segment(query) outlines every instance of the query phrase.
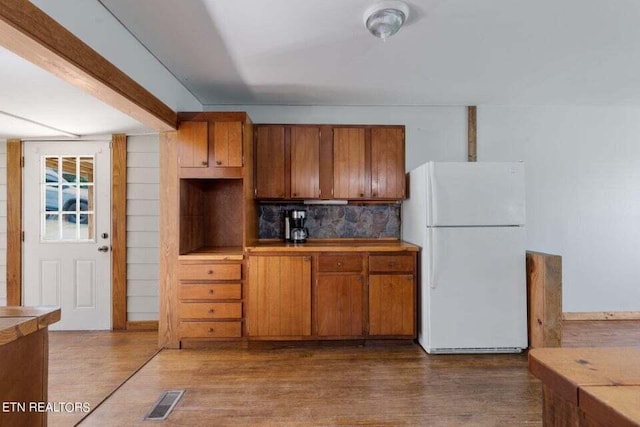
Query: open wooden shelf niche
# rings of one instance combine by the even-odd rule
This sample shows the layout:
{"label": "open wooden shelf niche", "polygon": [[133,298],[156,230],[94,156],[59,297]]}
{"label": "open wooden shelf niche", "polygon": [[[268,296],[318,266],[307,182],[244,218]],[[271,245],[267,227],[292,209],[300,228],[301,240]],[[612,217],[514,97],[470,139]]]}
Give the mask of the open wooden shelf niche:
{"label": "open wooden shelf niche", "polygon": [[202,250],[206,248],[236,248],[241,251],[243,244],[243,179],[180,179],[180,232],[179,251],[181,255]]}

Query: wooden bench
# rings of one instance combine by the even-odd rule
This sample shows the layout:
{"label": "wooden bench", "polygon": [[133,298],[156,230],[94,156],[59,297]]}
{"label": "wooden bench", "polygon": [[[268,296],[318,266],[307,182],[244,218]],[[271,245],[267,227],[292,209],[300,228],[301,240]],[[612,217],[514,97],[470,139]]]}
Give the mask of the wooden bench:
{"label": "wooden bench", "polygon": [[529,351],[529,371],[543,382],[543,426],[613,426],[617,427],[628,426],[640,426],[640,348],[540,348]]}

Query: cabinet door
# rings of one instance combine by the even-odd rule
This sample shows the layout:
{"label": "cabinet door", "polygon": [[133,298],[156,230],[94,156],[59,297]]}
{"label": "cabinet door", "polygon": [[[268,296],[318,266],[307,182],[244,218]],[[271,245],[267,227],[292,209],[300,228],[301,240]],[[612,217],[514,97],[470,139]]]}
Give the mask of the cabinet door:
{"label": "cabinet door", "polygon": [[372,198],[393,199],[401,199],[405,198],[405,177],[404,144],[404,131],[399,128],[393,128],[381,127],[371,129],[371,176]]}
{"label": "cabinet door", "polygon": [[291,198],[313,199],[320,197],[319,180],[320,129],[317,127],[311,127],[295,126],[291,128]]}
{"label": "cabinet door", "polygon": [[318,336],[363,336],[363,280],[361,275],[320,275],[318,279],[316,292]]}
{"label": "cabinet door", "polygon": [[311,336],[311,258],[307,256],[250,256],[249,261],[249,283],[248,308],[246,316],[247,326],[247,332],[249,336],[266,337]]}
{"label": "cabinet door", "polygon": [[256,178],[255,198],[282,198],[286,197],[285,190],[285,147],[284,126],[257,126],[255,159],[256,165]]}
{"label": "cabinet door", "polygon": [[214,158],[216,167],[242,167],[242,122],[214,122]]}
{"label": "cabinet door", "polygon": [[414,291],[415,287],[413,275],[369,275],[369,335],[396,335],[413,336],[415,332],[415,298]]}
{"label": "cabinet door", "polygon": [[365,132],[364,128],[334,128],[333,133],[334,137],[333,144],[333,168],[334,172],[333,187],[334,191],[333,196],[339,199],[352,199],[363,198],[368,195],[365,191]]}
{"label": "cabinet door", "polygon": [[208,165],[208,143],[207,122],[203,121],[192,121],[194,122],[185,121],[180,124],[177,134],[178,136],[178,161],[180,167],[199,168],[206,168]]}

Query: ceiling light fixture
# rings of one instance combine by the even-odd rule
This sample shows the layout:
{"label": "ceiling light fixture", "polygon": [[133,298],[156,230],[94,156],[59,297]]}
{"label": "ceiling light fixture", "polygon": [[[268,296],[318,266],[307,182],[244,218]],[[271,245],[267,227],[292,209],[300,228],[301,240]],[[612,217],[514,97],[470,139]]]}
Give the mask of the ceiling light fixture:
{"label": "ceiling light fixture", "polygon": [[373,35],[384,40],[393,35],[401,28],[408,18],[409,14],[409,8],[404,2],[396,0],[385,0],[372,6],[365,11],[364,18],[365,25],[369,32]]}

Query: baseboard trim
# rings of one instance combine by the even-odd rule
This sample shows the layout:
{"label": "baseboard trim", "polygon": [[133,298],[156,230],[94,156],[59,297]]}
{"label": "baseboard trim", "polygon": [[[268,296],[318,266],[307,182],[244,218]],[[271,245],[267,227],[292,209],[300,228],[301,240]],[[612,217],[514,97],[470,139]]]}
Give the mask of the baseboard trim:
{"label": "baseboard trim", "polygon": [[158,321],[127,321],[126,328],[129,331],[158,331]]}
{"label": "baseboard trim", "polygon": [[574,321],[583,321],[606,320],[640,320],[640,312],[636,311],[626,311],[622,312],[563,312],[563,320]]}

